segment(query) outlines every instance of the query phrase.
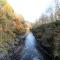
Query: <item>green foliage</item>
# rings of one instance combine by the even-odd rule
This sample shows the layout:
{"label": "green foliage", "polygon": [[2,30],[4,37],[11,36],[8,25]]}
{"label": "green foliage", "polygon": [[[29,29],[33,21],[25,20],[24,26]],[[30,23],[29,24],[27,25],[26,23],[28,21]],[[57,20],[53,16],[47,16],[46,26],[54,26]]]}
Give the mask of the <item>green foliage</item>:
{"label": "green foliage", "polygon": [[[11,48],[11,44],[13,48],[13,37],[10,32],[12,32],[13,28],[11,28],[11,23],[13,19],[11,18],[13,18],[13,14],[14,14],[13,10],[9,4],[8,4],[6,0],[0,0],[0,29],[2,26],[2,31],[0,31],[0,53],[3,52],[7,52],[7,50]],[[7,32],[3,31],[5,30],[9,30]]]}
{"label": "green foliage", "polygon": [[[6,52],[10,49],[14,47],[14,38],[16,34],[21,34],[21,35],[25,33],[26,31],[25,26],[26,28],[24,20],[23,22],[21,21],[20,20],[20,19],[23,20],[21,16],[17,17],[17,15],[16,17],[12,8],[7,2],[6,0],[0,0],[0,7],[1,5],[0,14],[0,52]],[[15,24],[15,25],[14,26],[14,24]]]}
{"label": "green foliage", "polygon": [[12,40],[13,42],[13,37],[9,34],[4,32],[0,32],[0,53],[5,51],[5,52],[9,51],[7,50],[11,48],[11,44],[13,46]]}

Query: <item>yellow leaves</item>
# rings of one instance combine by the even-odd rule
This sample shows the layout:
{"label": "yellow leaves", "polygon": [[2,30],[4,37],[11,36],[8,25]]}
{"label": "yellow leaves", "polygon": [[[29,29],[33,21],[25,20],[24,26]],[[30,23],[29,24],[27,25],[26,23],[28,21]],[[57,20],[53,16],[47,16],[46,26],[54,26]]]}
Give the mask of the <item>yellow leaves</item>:
{"label": "yellow leaves", "polygon": [[6,13],[8,13],[11,17],[13,14],[13,10],[11,6],[7,3],[7,5],[6,3],[3,7]]}
{"label": "yellow leaves", "polygon": [[0,9],[0,16],[1,18],[4,14],[3,6],[1,6]]}
{"label": "yellow leaves", "polygon": [[0,17],[4,15],[3,14],[0,10]]}
{"label": "yellow leaves", "polygon": [[14,14],[14,12],[11,6],[7,3],[6,4],[0,7],[0,17],[4,16],[7,17],[11,17],[12,18]]}
{"label": "yellow leaves", "polygon": [[7,2],[7,0],[0,0],[0,6],[2,6],[6,4]]}
{"label": "yellow leaves", "polygon": [[[6,32],[8,31],[8,29],[12,31],[16,30],[14,29],[21,31],[21,30],[25,30],[25,28],[24,17],[21,15],[14,14],[14,12],[11,6],[7,3],[5,4],[2,6],[1,5],[0,14],[0,22],[3,27],[3,31]],[[11,22],[13,25],[11,27]],[[7,29],[6,27],[7,24]],[[14,21],[13,19],[14,17]],[[1,30],[1,29],[0,28],[0,30]]]}

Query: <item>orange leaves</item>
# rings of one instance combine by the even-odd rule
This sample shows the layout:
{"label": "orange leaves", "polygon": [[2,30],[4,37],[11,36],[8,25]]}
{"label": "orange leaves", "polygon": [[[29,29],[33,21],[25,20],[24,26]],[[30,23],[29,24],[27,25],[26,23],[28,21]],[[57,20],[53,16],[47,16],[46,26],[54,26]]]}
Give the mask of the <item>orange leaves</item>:
{"label": "orange leaves", "polygon": [[23,27],[22,21],[23,17],[21,16],[16,16],[15,14],[15,20],[14,18],[13,22],[15,26],[18,30]]}
{"label": "orange leaves", "polygon": [[22,28],[23,28],[23,24],[18,20],[14,20],[13,22],[17,30],[18,28],[18,30]]}
{"label": "orange leaves", "polygon": [[24,21],[24,18],[21,16],[15,15],[15,19],[13,19],[13,23],[16,29],[17,34],[22,34],[26,32],[26,25]]}

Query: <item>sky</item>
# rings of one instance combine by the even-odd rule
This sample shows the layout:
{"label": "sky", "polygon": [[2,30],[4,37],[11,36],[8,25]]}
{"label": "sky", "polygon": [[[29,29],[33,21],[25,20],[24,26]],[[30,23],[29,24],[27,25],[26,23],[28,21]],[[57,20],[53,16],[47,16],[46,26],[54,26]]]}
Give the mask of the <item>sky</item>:
{"label": "sky", "polygon": [[16,13],[23,16],[25,20],[33,23],[40,17],[42,13],[44,13],[49,6],[53,6],[53,0],[8,0],[8,2],[12,7]]}

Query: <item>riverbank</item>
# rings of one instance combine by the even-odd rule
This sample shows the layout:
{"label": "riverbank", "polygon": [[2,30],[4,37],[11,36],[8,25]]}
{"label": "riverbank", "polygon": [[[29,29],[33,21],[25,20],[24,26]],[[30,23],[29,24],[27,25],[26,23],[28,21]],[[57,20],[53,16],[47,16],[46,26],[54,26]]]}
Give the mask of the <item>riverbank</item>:
{"label": "riverbank", "polygon": [[45,24],[35,27],[37,28],[33,28],[33,30],[32,30],[34,34],[38,44],[37,45],[37,46],[39,50],[41,46],[42,48],[45,52],[46,54],[51,56],[55,58],[53,59],[58,59],[59,60],[60,56],[60,36],[59,38],[60,34],[60,21],[55,21],[57,22],[53,22],[51,23]]}

